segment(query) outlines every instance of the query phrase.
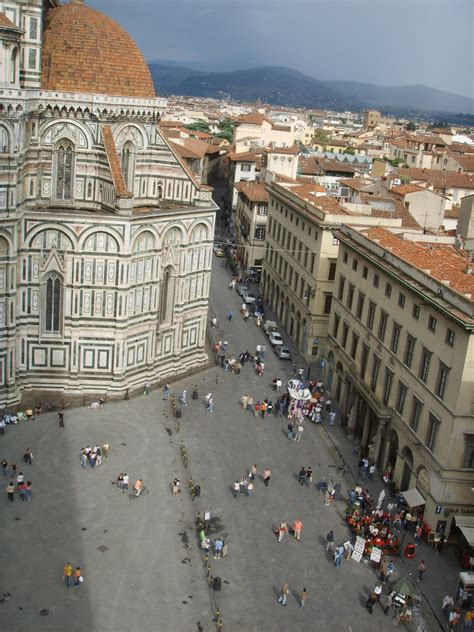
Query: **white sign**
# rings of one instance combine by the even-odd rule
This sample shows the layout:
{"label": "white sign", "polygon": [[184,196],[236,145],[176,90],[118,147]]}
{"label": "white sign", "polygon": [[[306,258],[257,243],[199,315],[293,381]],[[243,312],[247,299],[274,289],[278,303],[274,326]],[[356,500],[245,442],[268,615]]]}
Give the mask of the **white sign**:
{"label": "white sign", "polygon": [[205,512],[204,516],[204,520],[207,521],[211,520],[210,519],[210,515],[211,517],[210,510],[209,512]]}
{"label": "white sign", "polygon": [[376,563],[380,562],[381,558],[382,550],[376,547],[373,547],[372,552],[371,550],[370,560],[376,562]]}
{"label": "white sign", "polygon": [[351,558],[359,562],[362,558],[365,548],[366,540],[363,538],[359,536],[356,537],[356,542],[354,548]]}
{"label": "white sign", "polygon": [[356,551],[355,548],[352,554],[351,559],[353,559],[358,562],[360,562],[362,558],[362,554],[360,551]]}

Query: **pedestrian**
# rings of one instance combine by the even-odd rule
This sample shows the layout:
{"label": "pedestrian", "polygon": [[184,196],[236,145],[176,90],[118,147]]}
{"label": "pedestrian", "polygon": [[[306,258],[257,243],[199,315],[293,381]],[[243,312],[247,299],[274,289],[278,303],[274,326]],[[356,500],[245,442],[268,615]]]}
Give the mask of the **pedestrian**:
{"label": "pedestrian", "polygon": [[11,471],[11,475],[12,477],[16,477],[17,467],[17,463],[16,461],[12,461],[10,464]]}
{"label": "pedestrian", "polygon": [[69,589],[71,585],[73,570],[73,568],[70,562],[66,562],[66,563],[63,570],[63,579],[66,583],[66,588]]}
{"label": "pedestrian", "polygon": [[180,486],[181,485],[179,479],[175,478],[172,483],[172,494],[176,496],[181,491]]}
{"label": "pedestrian", "polygon": [[247,490],[247,496],[251,496],[253,492],[254,484],[252,480],[249,480],[248,484],[247,485],[246,492]]}
{"label": "pedestrian", "polygon": [[247,407],[247,411],[252,411],[253,409],[254,404],[253,397],[251,396],[248,397]]}
{"label": "pedestrian", "polygon": [[332,530],[331,530],[327,533],[326,538],[326,551],[334,551],[334,534]]}
{"label": "pedestrian", "polygon": [[306,470],[306,477],[305,481],[307,486],[309,486],[312,482],[313,472],[311,466],[308,466]]}
{"label": "pedestrian", "polygon": [[186,389],[182,391],[181,398],[181,403],[183,407],[187,407],[187,391]]}
{"label": "pedestrian", "polygon": [[59,411],[58,413],[59,425],[60,428],[64,428],[64,413],[63,411]]}
{"label": "pedestrian", "polygon": [[293,530],[295,539],[300,542],[301,537],[301,533],[303,526],[303,524],[300,519],[296,519],[293,525]]}
{"label": "pedestrian", "polygon": [[241,399],[241,403],[244,410],[246,410],[248,405],[248,395],[246,394],[244,394]]}
{"label": "pedestrian", "polygon": [[18,488],[24,481],[24,476],[22,472],[20,471],[18,475],[16,480]]}
{"label": "pedestrian", "polygon": [[107,442],[105,442],[102,447],[102,454],[105,459],[108,459],[109,457],[110,444]]}
{"label": "pedestrian", "polygon": [[125,473],[123,474],[122,483],[122,493],[125,493],[125,491],[128,491],[129,487],[129,476]]}
{"label": "pedestrian", "polygon": [[426,568],[424,560],[421,560],[421,561],[418,566],[418,581],[422,582],[421,581],[423,576],[426,571]]}
{"label": "pedestrian", "polygon": [[74,580],[74,587],[80,587],[81,583],[83,583],[84,580],[81,569],[78,565],[74,571],[73,570]]}
{"label": "pedestrian", "polygon": [[351,541],[350,540],[346,542],[345,542],[343,546],[344,546],[344,557],[347,561],[351,557],[354,549],[354,547]]}
{"label": "pedestrian", "polygon": [[236,480],[233,485],[233,495],[236,499],[240,492],[240,484],[238,480]]}
{"label": "pedestrian", "polygon": [[170,385],[167,383],[165,383],[163,391],[163,399],[166,400],[170,397],[170,393],[171,393],[170,389]]}
{"label": "pedestrian", "polygon": [[451,595],[447,595],[443,598],[442,605],[442,610],[444,615],[447,620],[449,616],[449,614],[454,606],[454,600],[452,596]]}
{"label": "pedestrian", "polygon": [[304,466],[302,466],[299,473],[298,478],[300,485],[304,485],[306,477],[306,470]]}
{"label": "pedestrian", "polygon": [[279,526],[277,530],[278,534],[278,542],[282,541],[285,534],[286,533],[288,533],[288,527],[286,521],[282,521]]}
{"label": "pedestrian", "polygon": [[149,395],[150,390],[151,386],[149,382],[146,382],[144,386],[144,395]]}
{"label": "pedestrian", "polygon": [[255,464],[250,468],[249,477],[252,482],[255,478],[257,473],[257,464]]}
{"label": "pedestrian", "polygon": [[278,599],[278,603],[281,603],[282,607],[287,605],[287,598],[290,591],[289,590],[288,584],[283,584],[280,590],[280,595]]}
{"label": "pedestrian", "polygon": [[334,564],[337,568],[341,565],[343,556],[344,554],[344,547],[341,545],[336,548],[334,555]]}
{"label": "pedestrian", "polygon": [[233,315],[233,311],[231,310],[230,309],[227,315],[227,319],[230,321],[232,321]]}
{"label": "pedestrian", "polygon": [[264,471],[264,484],[267,488],[268,487],[271,476],[271,471],[269,467],[266,467]]}
{"label": "pedestrian", "polygon": [[300,608],[301,610],[304,606],[308,596],[308,593],[305,586],[299,594],[300,604]]}
{"label": "pedestrian", "polygon": [[289,440],[293,439],[293,434],[294,424],[292,420],[290,420],[287,427],[288,431],[287,435]]}
{"label": "pedestrian", "polygon": [[24,491],[25,495],[25,498],[27,502],[31,502],[32,498],[32,485],[31,481],[28,480],[26,484],[25,485]]}
{"label": "pedestrian", "polygon": [[5,489],[8,498],[12,503],[14,500],[14,495],[15,487],[13,482],[10,482],[10,483]]}
{"label": "pedestrian", "polygon": [[8,461],[5,459],[4,458],[1,462],[3,476],[7,476],[8,474]]}
{"label": "pedestrian", "polygon": [[330,426],[334,426],[336,418],[336,413],[333,411],[329,413],[329,424]]}
{"label": "pedestrian", "polygon": [[300,381],[303,381],[304,375],[304,369],[301,367],[298,371],[298,376]]}
{"label": "pedestrian", "polygon": [[379,602],[381,594],[382,594],[382,587],[378,584],[373,590],[366,603],[366,608],[371,615],[372,613],[373,605],[374,605]]}
{"label": "pedestrian", "polygon": [[260,407],[261,405],[259,401],[258,400],[255,404],[254,409],[254,413],[255,417],[258,417],[260,411]]}
{"label": "pedestrian", "polygon": [[23,459],[26,464],[28,464],[32,465],[32,462],[33,456],[31,448],[27,448],[24,454]]}
{"label": "pedestrian", "polygon": [[0,417],[0,435],[4,435],[5,433],[5,428],[6,426],[5,421],[3,416],[1,419]]}
{"label": "pedestrian", "polygon": [[298,426],[296,435],[294,439],[296,442],[300,442],[304,429],[303,425],[300,423]]}
{"label": "pedestrian", "polygon": [[387,616],[393,604],[393,600],[396,594],[396,592],[395,591],[391,591],[387,597],[385,606],[383,608],[384,615]]}
{"label": "pedestrian", "polygon": [[442,552],[446,538],[445,534],[441,534],[437,542],[435,542],[436,553],[439,555]]}
{"label": "pedestrian", "polygon": [[469,631],[472,630],[474,621],[474,610],[471,609],[466,612],[464,619],[464,628]]}
{"label": "pedestrian", "polygon": [[456,628],[459,623],[460,619],[460,613],[459,609],[456,608],[456,609],[452,611],[449,615],[448,622],[448,629],[452,630]]}
{"label": "pedestrian", "polygon": [[85,468],[87,467],[88,461],[87,455],[84,448],[83,447],[81,453],[80,458],[80,462],[82,467]]}
{"label": "pedestrian", "polygon": [[325,406],[326,412],[330,413],[331,411],[331,405],[332,403],[330,398],[329,397],[327,398]]}
{"label": "pedestrian", "polygon": [[376,466],[375,463],[372,463],[370,466],[368,476],[371,481],[373,480],[373,477],[376,470]]}
{"label": "pedestrian", "polygon": [[207,412],[208,412],[212,413],[214,410],[214,405],[213,396],[211,395],[208,400],[207,403]]}
{"label": "pedestrian", "polygon": [[25,482],[21,482],[18,486],[19,495],[21,500],[24,501],[26,496],[25,492],[26,488],[26,484]]}

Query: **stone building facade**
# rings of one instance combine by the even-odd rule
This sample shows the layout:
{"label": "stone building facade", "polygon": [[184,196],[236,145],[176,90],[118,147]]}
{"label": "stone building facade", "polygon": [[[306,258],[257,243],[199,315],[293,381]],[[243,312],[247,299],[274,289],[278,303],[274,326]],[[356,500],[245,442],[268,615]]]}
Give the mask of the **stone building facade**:
{"label": "stone building facade", "polygon": [[[148,68],[134,42],[115,22],[76,0],[62,6],[52,0],[12,0],[0,3],[0,61],[5,71],[0,76],[0,400],[4,407],[19,402],[24,392],[51,390],[68,396],[94,394],[121,395],[126,391],[197,367],[206,361],[204,344],[216,204],[212,200],[210,187],[200,186],[157,127],[167,101],[156,97]],[[36,77],[28,63],[37,49]]]}
{"label": "stone building facade", "polygon": [[361,447],[362,454],[374,461],[382,473],[391,463],[395,485],[403,491],[417,489],[426,507],[424,518],[435,531],[449,533],[453,517],[470,515],[474,527],[472,487],[474,483],[474,405],[473,401],[474,365],[474,280],[469,254],[450,245],[443,245],[425,235],[405,239],[382,227],[360,230],[344,227],[334,233],[340,244],[336,272],[335,288],[328,332],[328,367],[325,381],[335,401],[341,403],[341,424]]}

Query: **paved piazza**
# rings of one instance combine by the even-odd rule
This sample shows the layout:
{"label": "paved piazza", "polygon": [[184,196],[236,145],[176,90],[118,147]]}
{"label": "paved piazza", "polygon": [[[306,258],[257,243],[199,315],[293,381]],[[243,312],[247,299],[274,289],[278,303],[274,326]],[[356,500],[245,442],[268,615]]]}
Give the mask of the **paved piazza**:
{"label": "paved piazza", "polygon": [[[101,411],[79,408],[66,411],[64,430],[59,428],[56,414],[45,414],[33,421],[9,428],[0,440],[0,458],[21,460],[24,449],[31,447],[35,457],[33,465],[19,468],[33,481],[33,503],[9,502],[4,492],[1,499],[2,567],[2,591],[11,593],[11,599],[0,606],[0,632],[79,630],[90,632],[210,632],[217,629],[212,619],[215,606],[222,611],[223,630],[275,632],[293,630],[381,631],[392,629],[394,624],[377,605],[371,615],[362,607],[376,579],[369,566],[348,560],[337,570],[325,553],[325,535],[332,527],[338,544],[347,540],[349,533],[342,519],[344,504],[327,507],[314,483],[330,477],[347,485],[336,474],[326,429],[311,424],[306,427],[300,444],[287,440],[285,418],[257,419],[238,405],[242,393],[251,394],[255,400],[274,396],[269,384],[277,374],[287,379],[291,363],[285,365],[268,349],[264,377],[258,378],[248,365],[238,377],[213,367],[173,385],[174,392],[188,391],[188,406],[184,411],[179,434],[160,389],[125,402],[107,403]],[[238,314],[238,296],[227,289],[227,271],[216,265],[212,301],[221,323],[230,306],[237,314],[225,327],[231,353],[253,349],[264,335],[253,323],[245,323]],[[214,532],[227,536],[228,558],[211,561],[212,574],[222,578],[222,592],[210,592],[197,544],[194,516],[196,511],[210,511]],[[178,451],[182,439],[189,453],[189,472],[203,492],[192,504],[188,490],[173,498],[169,484],[176,475],[184,482],[187,477]],[[110,458],[97,469],[82,469],[78,457],[82,446],[111,442]],[[131,500],[110,483],[125,470],[132,481],[141,476],[151,492],[145,497]],[[232,481],[242,476],[254,462],[260,468],[253,496],[232,498]],[[272,530],[282,519],[291,523],[298,517],[304,522],[301,543],[289,537],[279,544]],[[81,588],[67,591],[60,578],[65,561],[81,566],[86,580]],[[302,465],[314,467],[314,480],[311,488],[299,486],[296,475]],[[288,583],[291,591],[287,608],[276,603],[281,583]],[[205,413],[204,397],[210,390],[215,396],[215,413]],[[310,594],[304,610],[300,610],[296,594],[305,586]],[[261,475],[266,464],[273,470],[269,488],[264,487]],[[199,388],[199,400],[193,401],[190,397],[193,383]],[[46,617],[39,614],[41,608],[50,611]]]}

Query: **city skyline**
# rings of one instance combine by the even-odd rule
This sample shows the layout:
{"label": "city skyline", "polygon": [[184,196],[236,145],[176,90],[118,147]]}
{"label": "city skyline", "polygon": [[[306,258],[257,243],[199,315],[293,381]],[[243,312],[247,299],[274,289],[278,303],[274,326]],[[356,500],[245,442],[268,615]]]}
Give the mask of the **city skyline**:
{"label": "city skyline", "polygon": [[232,12],[231,0],[202,0],[198,2],[187,0],[137,0],[134,12],[126,0],[89,0],[88,4],[118,21],[134,38],[147,60],[173,60],[207,65],[209,70],[230,70],[270,65],[288,66],[322,80],[346,80],[389,86],[420,84],[470,97],[474,96],[473,67],[474,51],[469,32],[474,19],[473,5],[465,0],[453,0],[450,4],[450,14],[446,23],[446,4],[440,0],[376,0],[353,1],[295,0],[290,4],[277,0],[241,1],[238,13]]}

